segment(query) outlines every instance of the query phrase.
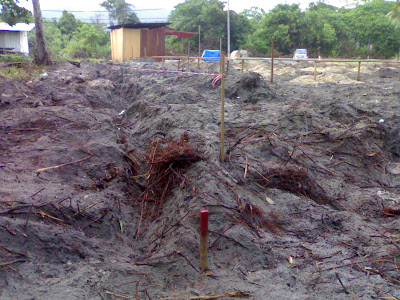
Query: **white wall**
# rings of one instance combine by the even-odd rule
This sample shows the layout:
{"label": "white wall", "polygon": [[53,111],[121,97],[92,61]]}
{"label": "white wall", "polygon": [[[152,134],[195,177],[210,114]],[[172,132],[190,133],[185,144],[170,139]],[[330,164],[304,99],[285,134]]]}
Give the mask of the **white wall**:
{"label": "white wall", "polygon": [[13,48],[13,51],[23,52],[21,53],[29,54],[28,36],[27,32],[7,31],[0,31],[0,48]]}

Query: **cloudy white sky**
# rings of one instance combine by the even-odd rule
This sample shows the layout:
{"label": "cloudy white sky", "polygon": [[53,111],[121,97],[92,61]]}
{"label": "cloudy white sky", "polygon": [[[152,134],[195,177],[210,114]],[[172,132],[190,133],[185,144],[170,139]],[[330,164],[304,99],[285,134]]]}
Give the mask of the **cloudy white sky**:
{"label": "cloudy white sky", "polygon": [[[104,10],[99,5],[103,0],[70,0],[66,1],[48,0],[40,0],[41,8],[43,10],[87,10],[85,11]],[[284,1],[280,0],[229,0],[229,8],[237,12],[238,13],[253,6],[262,8],[266,11],[268,11],[278,4],[283,3],[291,4],[295,3],[299,3],[302,8],[306,8],[308,4],[316,1],[302,0],[288,0]],[[134,5],[136,10],[145,9],[160,9],[173,10],[176,5],[185,2],[184,0],[149,0],[145,1],[141,0],[127,0],[127,2]],[[341,6],[346,3],[346,0],[327,0],[331,5]],[[25,4],[27,8],[31,8],[31,0],[20,0],[21,3]]]}

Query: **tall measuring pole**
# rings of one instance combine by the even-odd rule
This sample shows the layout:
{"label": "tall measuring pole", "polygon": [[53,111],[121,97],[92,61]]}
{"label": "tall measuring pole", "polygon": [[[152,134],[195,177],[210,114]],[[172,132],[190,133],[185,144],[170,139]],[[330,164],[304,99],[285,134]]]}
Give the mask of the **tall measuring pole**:
{"label": "tall measuring pole", "polygon": [[230,57],[230,52],[231,54],[230,47],[230,13],[229,4],[229,0],[228,0],[227,5],[227,55],[229,59]]}

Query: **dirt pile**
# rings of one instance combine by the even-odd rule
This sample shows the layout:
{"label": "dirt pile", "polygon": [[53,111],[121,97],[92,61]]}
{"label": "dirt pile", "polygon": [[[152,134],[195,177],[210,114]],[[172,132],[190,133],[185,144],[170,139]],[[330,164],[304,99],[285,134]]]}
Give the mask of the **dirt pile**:
{"label": "dirt pile", "polygon": [[[383,72],[377,64],[361,74],[361,84],[333,81],[305,84],[294,79],[311,72],[303,61],[302,65],[277,63],[274,83],[270,84],[258,74],[230,68],[226,78],[226,162],[220,162],[220,84],[211,85],[215,76],[194,73],[217,74],[218,64],[202,63],[199,70],[174,63],[131,63],[120,65],[84,62],[78,65],[63,62],[48,71],[49,77],[10,81],[0,77],[0,172],[2,180],[0,193],[0,299],[114,299],[123,298],[146,299],[191,299],[245,297],[252,299],[332,299],[400,297],[398,262],[400,251],[399,211],[400,207],[400,124],[398,115],[400,91],[397,81],[389,76],[375,76]],[[199,213],[203,208],[210,210],[209,271],[199,271]],[[336,67],[337,75],[349,74],[349,69]],[[267,77],[267,63],[255,67],[264,69]]]}

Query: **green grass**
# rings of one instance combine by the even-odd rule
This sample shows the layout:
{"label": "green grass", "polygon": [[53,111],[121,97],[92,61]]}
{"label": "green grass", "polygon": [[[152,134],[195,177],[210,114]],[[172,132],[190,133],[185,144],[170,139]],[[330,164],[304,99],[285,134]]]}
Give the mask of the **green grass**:
{"label": "green grass", "polygon": [[31,57],[25,55],[17,54],[0,54],[0,62],[30,62],[32,61]]}
{"label": "green grass", "polygon": [[10,80],[17,79],[30,80],[35,78],[39,78],[40,74],[44,73],[47,70],[43,67],[39,67],[35,65],[28,62],[20,65],[16,65],[1,67],[0,65],[0,77],[2,77]]}

